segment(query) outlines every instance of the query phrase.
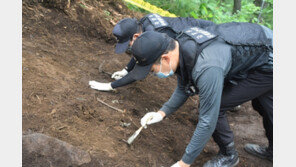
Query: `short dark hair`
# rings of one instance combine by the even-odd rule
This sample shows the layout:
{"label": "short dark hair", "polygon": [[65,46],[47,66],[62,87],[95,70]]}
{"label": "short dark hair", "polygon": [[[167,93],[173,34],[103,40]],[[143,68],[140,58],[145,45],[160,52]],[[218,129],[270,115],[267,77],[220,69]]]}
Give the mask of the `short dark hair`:
{"label": "short dark hair", "polygon": [[[142,26],[143,25],[138,22],[137,25],[137,30],[135,34],[138,33],[139,33],[139,34],[143,32],[142,30],[143,30]],[[133,38],[134,33],[130,38],[131,41]]]}
{"label": "short dark hair", "polygon": [[[176,44],[174,39],[172,38],[170,38],[169,41],[169,43],[166,49],[163,53],[164,54],[165,54],[175,49],[176,48]],[[162,56],[158,56],[160,57],[155,61],[155,63],[160,64],[160,63]]]}

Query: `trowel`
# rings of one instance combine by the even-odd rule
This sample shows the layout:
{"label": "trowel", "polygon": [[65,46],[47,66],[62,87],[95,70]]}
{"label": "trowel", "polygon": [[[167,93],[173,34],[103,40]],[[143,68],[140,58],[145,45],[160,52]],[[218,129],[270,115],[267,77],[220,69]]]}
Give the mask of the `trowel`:
{"label": "trowel", "polygon": [[154,117],[152,116],[148,118],[145,124],[145,125],[142,126],[136,131],[135,132],[132,136],[128,138],[127,142],[130,146],[131,144],[139,134],[146,125],[148,121],[149,121]]}

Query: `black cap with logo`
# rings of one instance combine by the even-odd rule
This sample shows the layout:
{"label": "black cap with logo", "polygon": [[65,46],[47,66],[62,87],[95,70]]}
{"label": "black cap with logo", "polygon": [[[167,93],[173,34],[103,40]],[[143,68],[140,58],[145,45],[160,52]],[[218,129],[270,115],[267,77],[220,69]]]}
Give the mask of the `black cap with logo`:
{"label": "black cap with logo", "polygon": [[131,75],[133,79],[138,80],[144,79],[149,73],[151,69],[152,66],[155,62],[165,51],[168,46],[170,39],[170,37],[166,34],[153,31],[149,31],[142,33],[134,42],[132,46],[132,51],[135,61],[136,59],[136,64],[132,71],[128,74]]}
{"label": "black cap with logo", "polygon": [[137,33],[138,26],[138,22],[137,19],[127,18],[119,21],[115,26],[112,32],[114,36],[118,39],[118,43],[116,44],[115,53],[120,54],[120,53],[124,53],[127,50],[128,46],[129,43],[135,33]]}

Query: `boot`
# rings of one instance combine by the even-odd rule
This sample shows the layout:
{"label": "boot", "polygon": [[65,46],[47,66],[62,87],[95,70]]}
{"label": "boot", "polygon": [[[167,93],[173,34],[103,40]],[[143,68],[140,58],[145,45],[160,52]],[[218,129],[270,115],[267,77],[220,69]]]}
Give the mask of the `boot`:
{"label": "boot", "polygon": [[248,143],[248,144],[245,145],[244,150],[249,153],[263,159],[266,159],[272,162],[273,160],[273,153],[272,149],[266,147]]}
{"label": "boot", "polygon": [[236,166],[239,162],[239,159],[238,154],[235,148],[234,143],[235,142],[233,142],[229,144],[224,148],[226,149],[220,149],[219,153],[212,159],[207,162],[202,166],[204,167],[232,167]]}

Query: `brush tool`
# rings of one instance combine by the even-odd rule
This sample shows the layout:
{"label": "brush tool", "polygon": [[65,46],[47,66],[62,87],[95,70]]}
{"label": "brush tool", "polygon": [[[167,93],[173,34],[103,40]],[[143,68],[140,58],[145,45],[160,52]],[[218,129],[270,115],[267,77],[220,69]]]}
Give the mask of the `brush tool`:
{"label": "brush tool", "polygon": [[147,122],[145,124],[145,125],[141,126],[132,136],[128,138],[127,142],[130,146],[131,144],[139,134],[146,125],[149,120],[150,121],[151,119],[152,121],[153,116],[151,116],[151,118],[150,116],[148,120],[147,118]]}

